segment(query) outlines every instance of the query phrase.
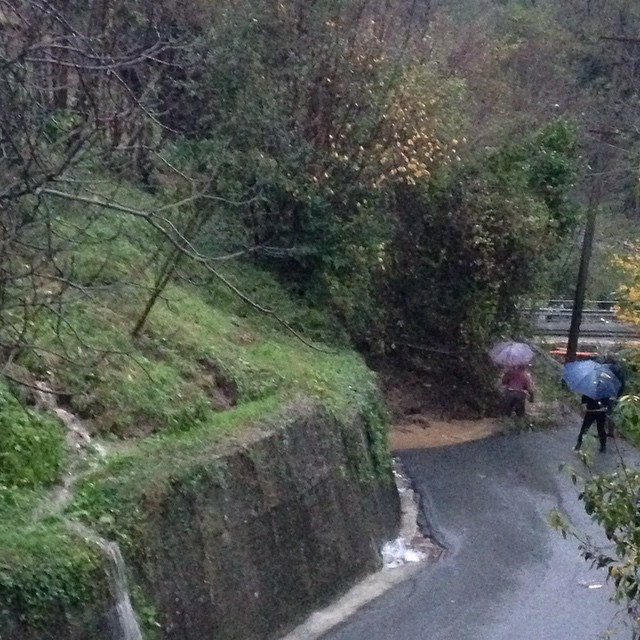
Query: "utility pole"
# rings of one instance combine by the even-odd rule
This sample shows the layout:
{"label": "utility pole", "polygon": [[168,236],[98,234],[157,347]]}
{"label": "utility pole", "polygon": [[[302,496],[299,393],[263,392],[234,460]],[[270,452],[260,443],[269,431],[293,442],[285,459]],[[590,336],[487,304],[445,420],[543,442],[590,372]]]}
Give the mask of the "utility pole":
{"label": "utility pole", "polygon": [[595,230],[597,209],[593,200],[589,205],[581,251],[581,255],[572,311],[565,361],[566,362],[573,362],[576,358],[580,328],[584,306],[589,267],[592,251]]}
{"label": "utility pole", "polygon": [[604,155],[601,149],[596,152],[591,165],[591,182],[589,186],[587,202],[587,216],[581,251],[581,255],[572,311],[572,315],[568,338],[565,362],[570,362],[576,359],[579,336],[584,306],[591,257],[595,232],[597,213],[602,201]]}

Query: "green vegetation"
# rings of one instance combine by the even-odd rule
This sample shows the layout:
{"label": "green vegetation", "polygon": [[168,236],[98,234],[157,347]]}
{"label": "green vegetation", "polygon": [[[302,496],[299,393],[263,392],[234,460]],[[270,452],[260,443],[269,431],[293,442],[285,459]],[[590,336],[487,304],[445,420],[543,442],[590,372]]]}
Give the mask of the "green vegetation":
{"label": "green vegetation", "polygon": [[2,492],[20,488],[33,489],[50,486],[58,481],[66,463],[65,434],[63,426],[54,418],[42,412],[26,408],[5,384],[0,384],[0,503],[2,499]]}
{"label": "green vegetation", "polygon": [[[638,141],[636,52],[639,12],[626,0],[595,7],[587,0],[523,2],[516,0],[425,2],[219,0],[197,0],[179,8],[172,0],[14,3],[0,1],[0,54],[6,63],[0,78],[0,352],[6,384],[0,385],[0,513],[7,515],[0,527],[0,582],[13,608],[24,590],[34,623],[51,594],[74,607],[97,568],[95,554],[70,541],[59,514],[43,521],[40,507],[69,464],[63,426],[32,406],[32,386],[45,382],[55,390],[58,403],[76,414],[111,451],[105,462],[83,470],[67,513],[139,552],[144,504],[175,479],[197,482],[201,468],[214,475],[216,460],[229,444],[240,444],[255,425],[275,424],[294,403],[317,401],[337,415],[352,475],[364,484],[387,477],[386,417],[366,357],[424,370],[425,358],[439,380],[456,380],[480,406],[493,391],[485,369],[486,347],[496,338],[526,331],[518,312],[523,302],[571,293],[581,224],[587,211],[597,211],[602,221],[590,291],[607,298],[619,275],[608,263],[614,225],[618,245],[636,232]],[[368,457],[351,422],[362,420]],[[35,558],[43,562],[42,578],[33,570]]]}
{"label": "green vegetation", "polygon": [[[333,347],[318,343],[311,349],[279,324],[242,301],[226,287],[213,283],[203,286],[176,283],[167,286],[138,338],[129,333],[141,308],[140,293],[151,279],[152,265],[141,258],[152,246],[143,246],[138,225],[105,219],[90,209],[84,212],[100,221],[92,231],[110,262],[110,273],[128,274],[125,285],[102,269],[90,299],[83,296],[65,299],[65,323],[61,325],[56,314],[38,313],[33,325],[40,349],[23,352],[10,367],[13,374],[34,383],[55,370],[55,387],[66,390],[69,409],[80,415],[109,448],[126,439],[125,451],[115,453],[80,480],[67,516],[81,520],[133,553],[145,522],[144,505],[177,478],[197,477],[199,468],[210,468],[230,444],[241,444],[246,427],[275,424],[288,405],[306,397],[318,400],[340,415],[346,438],[350,432],[349,420],[364,416],[375,468],[361,467],[362,460],[353,460],[353,470],[363,481],[387,476],[389,468],[386,434],[375,378],[358,355],[346,347],[347,342],[337,324],[325,314],[294,302],[272,277],[247,263],[226,268],[226,276],[260,301],[276,303],[289,326],[301,329],[309,317],[312,337],[333,339]],[[5,384],[2,390],[0,505],[0,589],[6,617],[17,611],[32,625],[44,625],[50,601],[73,612],[81,602],[91,603],[105,597],[104,562],[97,548],[69,533],[59,515],[41,521],[39,513],[48,498],[45,490],[58,480],[67,463],[64,426],[46,413],[23,407],[28,388],[15,397]],[[73,268],[94,286],[96,280],[92,264],[81,249]],[[127,238],[136,237],[137,247]]]}
{"label": "green vegetation", "polygon": [[[96,614],[93,606],[96,601],[103,604],[109,602],[110,593],[104,566],[104,559],[97,546],[84,541],[76,535],[71,535],[61,522],[31,523],[21,524],[15,513],[2,511],[3,521],[0,527],[0,621],[3,631],[10,630],[15,622],[38,627],[52,627],[64,620],[65,611],[69,618],[81,619],[85,608]],[[5,520],[7,516],[11,518],[10,524]],[[62,612],[62,618],[58,619],[58,612]]]}

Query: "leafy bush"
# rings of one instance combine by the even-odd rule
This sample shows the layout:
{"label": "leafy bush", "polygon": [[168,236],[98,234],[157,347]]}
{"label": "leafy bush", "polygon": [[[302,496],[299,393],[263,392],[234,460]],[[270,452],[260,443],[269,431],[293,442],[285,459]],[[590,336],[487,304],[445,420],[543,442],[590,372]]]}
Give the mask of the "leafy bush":
{"label": "leafy bush", "polygon": [[0,618],[0,629],[16,629],[16,620],[26,627],[39,628],[50,628],[62,623],[58,616],[67,622],[82,619],[85,611],[95,615],[103,612],[110,597],[107,573],[104,568],[104,559],[97,545],[85,541],[72,534],[59,522],[32,524],[17,527],[12,520],[9,526],[0,525]]}
{"label": "leafy bush", "polygon": [[575,135],[570,124],[560,121],[515,143],[473,157],[454,170],[444,171],[425,187],[407,187],[397,192],[397,231],[392,249],[393,265],[386,283],[384,300],[395,316],[391,327],[397,341],[478,347],[510,328],[518,318],[516,306],[519,297],[530,295],[539,285],[550,258],[554,256],[558,241],[576,223],[576,213],[567,198],[575,171]]}

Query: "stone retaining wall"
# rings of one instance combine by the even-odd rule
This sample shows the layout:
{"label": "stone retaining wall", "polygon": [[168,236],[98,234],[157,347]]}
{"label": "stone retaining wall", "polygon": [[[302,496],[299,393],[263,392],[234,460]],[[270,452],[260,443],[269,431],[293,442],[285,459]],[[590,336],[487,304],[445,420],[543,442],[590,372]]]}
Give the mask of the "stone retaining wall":
{"label": "stone retaining wall", "polygon": [[319,406],[300,407],[268,434],[198,469],[187,469],[157,501],[150,512],[151,525],[146,557],[138,575],[161,613],[162,636],[168,640],[263,640],[277,635],[362,576],[378,568],[381,543],[395,536],[399,520],[399,502],[391,471],[376,474],[363,421],[355,415],[346,428]]}

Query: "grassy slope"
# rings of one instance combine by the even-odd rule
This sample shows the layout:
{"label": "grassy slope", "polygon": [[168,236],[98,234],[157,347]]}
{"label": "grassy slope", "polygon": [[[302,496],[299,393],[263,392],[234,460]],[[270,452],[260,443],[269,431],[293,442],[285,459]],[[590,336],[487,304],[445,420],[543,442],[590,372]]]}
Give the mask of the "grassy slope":
{"label": "grassy slope", "polygon": [[[171,285],[154,308],[141,338],[132,340],[130,332],[145,303],[153,274],[153,239],[139,222],[87,207],[66,209],[59,229],[84,243],[66,254],[79,282],[91,287],[91,298],[73,290],[66,296],[64,323],[54,314],[41,313],[34,323],[34,335],[44,351],[24,354],[17,364],[16,373],[30,380],[48,379],[57,387],[70,390],[69,405],[115,452],[85,479],[80,480],[72,513],[126,543],[136,512],[135,501],[145,487],[191,461],[214,455],[228,440],[241,437],[243,428],[275,414],[299,394],[322,400],[339,413],[348,408],[375,407],[377,403],[375,380],[359,356],[345,346],[311,350],[275,321],[238,299],[229,289],[215,280],[198,287],[183,283]],[[54,474],[27,488],[19,476],[0,487],[0,600],[29,608],[28,617],[38,623],[37,613],[51,599],[73,604],[89,594],[99,562],[98,554],[77,539],[73,545],[59,515],[39,521],[34,515],[56,479]],[[269,276],[246,264],[225,268],[225,275],[261,302],[277,308],[291,325],[317,340],[341,333],[322,313],[295,304]],[[154,206],[147,196],[130,190],[129,197],[135,206]],[[92,219],[91,226],[79,232],[74,221]],[[204,275],[184,264],[183,271],[194,277]],[[222,411],[219,395],[234,406]]]}

